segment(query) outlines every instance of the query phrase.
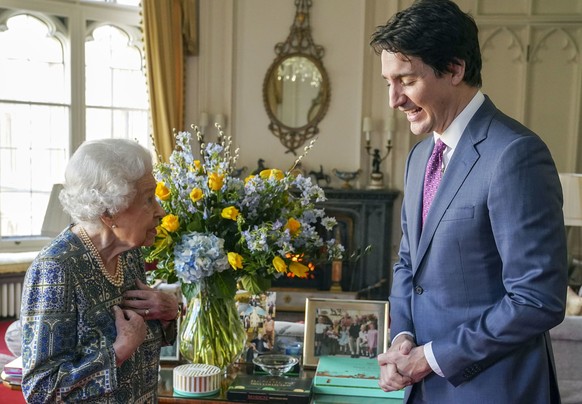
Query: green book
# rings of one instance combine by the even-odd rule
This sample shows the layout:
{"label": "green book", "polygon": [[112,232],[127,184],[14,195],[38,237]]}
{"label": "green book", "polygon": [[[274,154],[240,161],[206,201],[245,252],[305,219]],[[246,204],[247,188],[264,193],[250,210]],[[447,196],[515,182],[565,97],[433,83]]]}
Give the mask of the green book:
{"label": "green book", "polygon": [[325,394],[351,396],[359,396],[402,399],[404,396],[404,390],[392,392],[384,392],[378,385],[380,374],[380,368],[376,359],[364,358],[353,358],[333,356],[321,356],[319,361],[314,379],[314,393],[319,394]]}
{"label": "green book", "polygon": [[227,399],[232,401],[253,402],[287,402],[295,404],[309,404],[311,399],[311,394],[312,378],[308,377],[300,377],[276,376],[249,374],[239,374],[227,389]]}

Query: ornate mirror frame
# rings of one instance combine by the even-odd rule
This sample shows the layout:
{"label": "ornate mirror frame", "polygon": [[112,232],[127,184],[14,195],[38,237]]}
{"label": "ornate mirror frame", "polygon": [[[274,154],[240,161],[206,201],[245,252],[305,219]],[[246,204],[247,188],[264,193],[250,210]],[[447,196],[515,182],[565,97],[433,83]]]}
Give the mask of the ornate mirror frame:
{"label": "ornate mirror frame", "polygon": [[[263,100],[270,122],[268,127],[271,131],[287,149],[286,153],[290,152],[297,155],[296,149],[302,146],[306,141],[319,133],[318,125],[325,115],[328,109],[330,100],[330,86],[328,76],[322,62],[324,51],[323,47],[315,44],[312,38],[309,20],[309,10],[312,4],[312,0],[295,0],[296,14],[288,36],[285,42],[277,43],[275,47],[276,58],[267,71],[263,84]],[[317,95],[312,99],[307,111],[306,123],[301,123],[295,126],[287,120],[282,119],[273,106],[274,99],[280,98],[278,102],[281,103],[282,97],[275,93],[275,87],[280,86],[278,82],[284,79],[280,72],[289,65],[295,65],[299,69],[311,69],[312,76],[307,77],[311,80],[310,85],[315,88],[319,88]]]}

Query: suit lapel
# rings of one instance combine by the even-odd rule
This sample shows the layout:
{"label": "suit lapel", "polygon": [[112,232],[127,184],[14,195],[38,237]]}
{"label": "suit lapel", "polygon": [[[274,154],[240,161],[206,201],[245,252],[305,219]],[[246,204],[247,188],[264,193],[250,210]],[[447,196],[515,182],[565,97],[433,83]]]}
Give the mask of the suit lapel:
{"label": "suit lapel", "polygon": [[[419,237],[416,263],[414,273],[419,268],[436,230],[450,204],[477,161],[480,157],[475,145],[486,138],[488,126],[495,108],[487,97],[483,104],[469,123],[462,135],[442,179],[425,224]],[[422,209],[422,198],[420,198],[419,208]],[[422,195],[422,179],[419,193]],[[421,211],[415,216],[421,217]]]}

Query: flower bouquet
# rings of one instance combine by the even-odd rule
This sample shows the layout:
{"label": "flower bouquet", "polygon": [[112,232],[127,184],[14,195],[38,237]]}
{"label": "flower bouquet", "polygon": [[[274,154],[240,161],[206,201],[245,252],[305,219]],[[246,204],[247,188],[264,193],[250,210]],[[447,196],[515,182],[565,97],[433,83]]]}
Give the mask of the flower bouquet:
{"label": "flower bouquet", "polygon": [[[337,223],[314,205],[325,200],[324,191],[307,177],[275,169],[264,170],[243,180],[233,175],[238,157],[238,149],[231,153],[232,141],[219,130],[219,142],[205,144],[196,127],[200,159],[195,158],[192,149],[193,140],[190,132],[179,132],[176,137],[176,147],[167,163],[159,163],[153,168],[157,182],[156,195],[167,214],[159,225],[155,243],[144,250],[146,262],[156,262],[156,268],[149,276],[172,283],[180,281],[183,294],[191,301],[182,329],[181,351],[189,359],[226,365],[216,357],[230,357],[232,352],[212,352],[210,357],[196,357],[205,341],[199,341],[191,346],[185,347],[189,317],[194,310],[206,316],[206,323],[197,326],[217,331],[210,338],[232,340],[233,329],[220,329],[231,321],[240,323],[237,312],[226,312],[224,307],[234,303],[237,285],[255,295],[269,289],[273,279],[282,276],[306,277],[317,261],[340,259],[344,248],[333,239],[324,240],[317,229],[331,230]],[[294,166],[301,160],[312,146],[313,141],[296,160]],[[237,350],[236,346],[227,351]]]}

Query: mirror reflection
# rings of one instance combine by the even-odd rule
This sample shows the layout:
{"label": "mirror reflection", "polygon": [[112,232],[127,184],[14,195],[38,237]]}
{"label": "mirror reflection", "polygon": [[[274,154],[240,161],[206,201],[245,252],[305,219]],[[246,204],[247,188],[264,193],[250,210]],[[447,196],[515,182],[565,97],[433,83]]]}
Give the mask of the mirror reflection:
{"label": "mirror reflection", "polygon": [[269,68],[263,82],[263,99],[266,111],[270,121],[268,128],[275,135],[290,153],[296,154],[296,150],[307,141],[319,133],[318,125],[326,114],[330,100],[330,88],[329,79],[322,63],[324,48],[313,41],[309,21],[309,9],[312,4],[312,0],[295,0],[296,13],[290,33],[285,42],[275,44],[275,52],[277,56]]}
{"label": "mirror reflection", "polygon": [[321,108],[323,76],[320,70],[314,62],[305,56],[296,55],[283,58],[270,75],[267,85],[267,98],[269,111],[284,125],[295,128],[302,127],[311,122],[317,115]]}

